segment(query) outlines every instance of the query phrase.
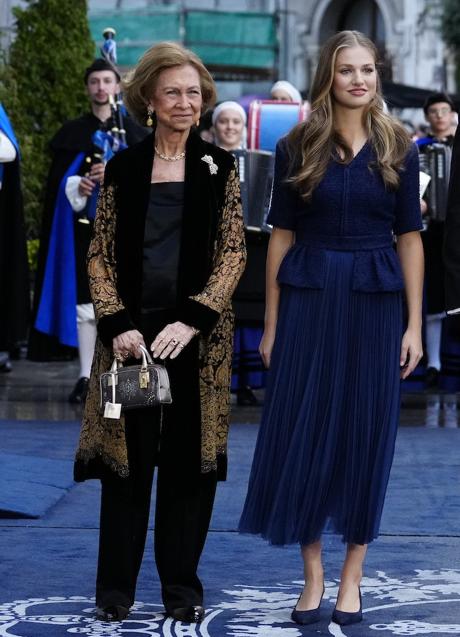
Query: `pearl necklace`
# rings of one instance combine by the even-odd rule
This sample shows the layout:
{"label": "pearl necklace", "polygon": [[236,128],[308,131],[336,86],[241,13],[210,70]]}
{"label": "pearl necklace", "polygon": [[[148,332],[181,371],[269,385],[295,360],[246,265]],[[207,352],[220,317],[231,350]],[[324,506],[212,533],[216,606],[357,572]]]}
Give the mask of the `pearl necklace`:
{"label": "pearl necklace", "polygon": [[155,151],[160,158],[165,161],[172,162],[178,161],[184,158],[186,153],[185,150],[181,153],[177,155],[173,156],[168,156],[161,153],[156,145],[155,146]]}

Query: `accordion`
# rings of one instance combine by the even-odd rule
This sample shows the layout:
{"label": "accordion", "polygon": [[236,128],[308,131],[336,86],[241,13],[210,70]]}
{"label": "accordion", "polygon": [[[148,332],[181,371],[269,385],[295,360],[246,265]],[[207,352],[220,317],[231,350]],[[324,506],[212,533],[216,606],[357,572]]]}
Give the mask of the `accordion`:
{"label": "accordion", "polygon": [[274,168],[274,154],[266,151],[257,151],[235,150],[231,152],[237,160],[241,187],[241,194],[245,228],[263,231],[269,231],[266,221],[271,196]]}
{"label": "accordion", "polygon": [[426,146],[423,150],[419,157],[420,163],[420,169],[428,174],[431,178],[427,191],[428,214],[429,218],[435,221],[444,221],[446,216],[447,201],[448,195],[452,149],[451,147],[440,143],[434,143]]}

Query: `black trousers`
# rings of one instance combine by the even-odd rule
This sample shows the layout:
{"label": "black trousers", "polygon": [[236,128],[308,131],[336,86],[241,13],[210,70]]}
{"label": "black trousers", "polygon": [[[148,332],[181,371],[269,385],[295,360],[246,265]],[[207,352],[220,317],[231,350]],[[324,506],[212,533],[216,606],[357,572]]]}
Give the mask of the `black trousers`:
{"label": "black trousers", "polygon": [[203,604],[203,587],[197,575],[197,569],[209,526],[216,488],[216,474],[198,476],[186,482],[174,479],[174,467],[163,461],[159,447],[161,443],[159,409],[133,411],[126,417],[126,436],[130,473],[128,479],[115,476],[102,479],[99,556],[96,589],[96,606],[122,605],[129,608],[134,602],[137,577],[141,566],[148,526],[152,483],[155,464],[159,461],[157,489],[154,539],[155,559],[161,583],[163,603],[167,612],[186,606]]}

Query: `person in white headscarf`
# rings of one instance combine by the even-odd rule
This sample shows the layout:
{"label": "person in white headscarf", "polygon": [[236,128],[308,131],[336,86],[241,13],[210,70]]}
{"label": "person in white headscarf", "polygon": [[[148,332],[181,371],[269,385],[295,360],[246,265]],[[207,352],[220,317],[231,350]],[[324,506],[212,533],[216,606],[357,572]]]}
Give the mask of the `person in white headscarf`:
{"label": "person in white headscarf", "polygon": [[299,91],[288,81],[280,80],[275,83],[271,88],[270,93],[271,98],[276,101],[295,102],[302,102],[302,97]]}
{"label": "person in white headscarf", "polygon": [[216,144],[222,148],[230,152],[234,150],[245,148],[246,142],[246,125],[247,119],[246,112],[240,104],[234,101],[224,101],[217,106],[213,112],[212,119]]}
{"label": "person in white headscarf", "polygon": [[[262,325],[248,324],[237,317],[235,324],[234,350],[232,384],[232,391],[236,393],[237,405],[258,405],[258,400],[252,389],[265,386],[265,372],[262,365],[258,366],[259,359],[258,348],[263,332]],[[213,112],[212,119],[215,143],[222,148],[230,152],[234,152],[246,148],[246,123],[247,119],[246,112],[240,104],[234,101],[226,101],[219,104]]]}

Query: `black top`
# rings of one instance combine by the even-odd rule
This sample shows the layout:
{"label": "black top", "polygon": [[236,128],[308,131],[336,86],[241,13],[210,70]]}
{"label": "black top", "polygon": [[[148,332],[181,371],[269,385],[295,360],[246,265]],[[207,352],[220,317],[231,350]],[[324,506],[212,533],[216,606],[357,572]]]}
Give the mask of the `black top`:
{"label": "black top", "polygon": [[177,284],[183,210],[184,202],[184,182],[162,182],[151,184],[149,205],[146,218],[144,238],[143,259],[142,308],[143,312],[174,307],[177,302]]}

